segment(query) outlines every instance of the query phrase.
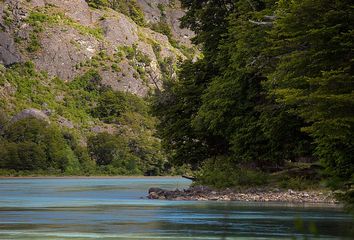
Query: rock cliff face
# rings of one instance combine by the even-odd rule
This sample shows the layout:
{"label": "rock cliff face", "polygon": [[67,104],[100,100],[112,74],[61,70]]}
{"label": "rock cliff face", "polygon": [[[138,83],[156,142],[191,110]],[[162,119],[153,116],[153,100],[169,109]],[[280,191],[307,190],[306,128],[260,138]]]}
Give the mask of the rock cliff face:
{"label": "rock cliff face", "polygon": [[[0,34],[0,63],[6,66],[19,62],[33,61],[38,70],[45,71],[51,76],[55,76],[65,81],[70,81],[83,74],[89,69],[93,68],[99,72],[105,85],[111,86],[114,90],[127,91],[143,97],[152,89],[161,84],[160,78],[162,74],[160,66],[164,64],[174,64],[185,58],[181,51],[171,45],[167,37],[148,28],[139,26],[127,16],[110,9],[94,9],[89,7],[85,0],[6,0],[0,2],[0,26],[2,30]],[[179,28],[179,19],[184,13],[180,8],[178,1],[174,4],[167,0],[151,1],[139,0],[138,3],[144,13],[147,23],[154,23],[160,21],[161,15],[161,6],[164,6],[164,13],[166,20],[171,27],[173,36],[183,44],[190,47],[190,39],[194,33]]]}
{"label": "rock cliff face", "polygon": [[164,13],[166,17],[167,22],[171,27],[172,33],[175,38],[182,43],[188,46],[191,46],[191,39],[194,35],[194,33],[188,29],[182,29],[180,26],[180,18],[184,16],[185,12],[181,9],[181,5],[179,1],[167,0],[157,0],[153,1],[149,0],[138,0],[137,2],[143,11],[146,19],[148,23],[156,23],[160,21],[162,17],[161,10],[161,5],[164,9]]}

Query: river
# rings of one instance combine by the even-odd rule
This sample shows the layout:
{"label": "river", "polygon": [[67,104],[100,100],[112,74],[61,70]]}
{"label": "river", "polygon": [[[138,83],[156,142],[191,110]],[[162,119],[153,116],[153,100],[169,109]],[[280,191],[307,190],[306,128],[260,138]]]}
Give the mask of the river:
{"label": "river", "polygon": [[159,187],[169,189],[189,187],[190,181],[180,178],[108,178],[56,179],[36,179],[0,179],[0,239],[154,239],[303,239],[307,237],[314,239],[349,239],[354,225],[353,218],[338,208],[330,208],[325,206],[313,205],[304,206],[300,205],[223,202],[201,202],[149,200],[145,198],[149,187]]}

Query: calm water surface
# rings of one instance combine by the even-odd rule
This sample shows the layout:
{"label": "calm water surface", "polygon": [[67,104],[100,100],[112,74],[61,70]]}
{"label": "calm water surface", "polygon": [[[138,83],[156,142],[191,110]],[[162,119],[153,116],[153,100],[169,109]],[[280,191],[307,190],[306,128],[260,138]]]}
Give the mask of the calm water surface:
{"label": "calm water surface", "polygon": [[191,183],[187,180],[178,178],[124,178],[120,179],[0,179],[0,239],[153,239],[304,239],[351,239],[354,224],[353,218],[337,208],[329,208],[318,206],[297,206],[273,204],[250,204],[242,203],[165,201],[149,200],[145,198],[149,187],[174,188],[185,188]]}

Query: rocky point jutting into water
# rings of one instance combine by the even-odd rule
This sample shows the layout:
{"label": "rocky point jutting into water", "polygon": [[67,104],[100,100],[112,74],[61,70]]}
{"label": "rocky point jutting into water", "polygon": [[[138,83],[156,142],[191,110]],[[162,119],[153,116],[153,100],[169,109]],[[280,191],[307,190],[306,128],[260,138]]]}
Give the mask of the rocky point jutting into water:
{"label": "rocky point jutting into water", "polygon": [[319,191],[297,191],[289,189],[289,190],[254,188],[243,190],[233,190],[229,189],[218,191],[205,186],[195,186],[184,190],[166,190],[158,188],[150,188],[148,197],[149,199],[170,200],[183,200],[206,201],[234,201],[257,202],[274,202],[297,203],[319,203],[334,204],[338,203],[332,194]]}

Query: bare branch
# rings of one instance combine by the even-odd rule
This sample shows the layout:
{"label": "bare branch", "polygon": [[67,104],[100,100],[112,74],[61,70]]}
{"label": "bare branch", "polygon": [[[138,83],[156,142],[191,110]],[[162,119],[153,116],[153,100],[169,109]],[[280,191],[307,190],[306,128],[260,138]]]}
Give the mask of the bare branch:
{"label": "bare branch", "polygon": [[263,21],[259,22],[251,20],[248,21],[250,22],[257,25],[264,26],[271,26],[269,27],[273,26],[273,23],[271,22],[265,22]]}
{"label": "bare branch", "polygon": [[152,71],[149,71],[149,75],[157,90],[160,92],[162,90],[159,88],[158,81],[158,76],[157,75],[153,76]]}

